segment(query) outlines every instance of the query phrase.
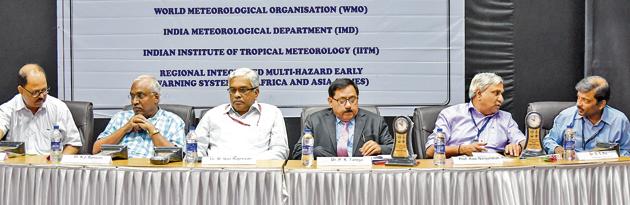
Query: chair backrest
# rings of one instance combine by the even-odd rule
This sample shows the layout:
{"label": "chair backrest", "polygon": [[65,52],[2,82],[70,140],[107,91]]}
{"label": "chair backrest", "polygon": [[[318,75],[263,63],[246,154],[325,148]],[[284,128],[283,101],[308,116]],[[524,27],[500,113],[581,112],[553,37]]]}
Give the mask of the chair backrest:
{"label": "chair backrest", "polygon": [[419,107],[415,109],[412,119],[414,123],[412,142],[413,148],[415,153],[417,153],[417,158],[422,159],[426,157],[425,155],[426,151],[425,145],[430,134],[431,135],[435,127],[435,123],[437,119],[439,114],[442,110],[449,106],[428,106],[426,107]]}
{"label": "chair backrest", "polygon": [[[160,108],[173,113],[179,116],[184,121],[185,125],[185,133],[188,133],[189,129],[193,126],[194,126],[195,120],[195,115],[194,110],[192,106],[177,104],[159,104]],[[125,110],[129,110],[133,107],[131,105],[127,105],[122,109]]]}
{"label": "chair backrest", "polygon": [[[316,112],[319,111],[329,108],[331,108],[327,106],[321,106],[317,107],[307,107],[303,108],[303,110],[301,114],[301,129],[300,133],[303,134],[304,126],[305,121],[307,117]],[[375,106],[360,106],[360,108],[380,115],[380,113],[377,107]]]}
{"label": "chair backrest", "polygon": [[542,118],[541,137],[540,135],[541,145],[544,138],[549,132],[553,126],[553,122],[556,116],[563,110],[569,107],[577,105],[575,101],[545,101],[543,102],[535,102],[529,103],[527,111],[528,113],[534,111],[540,113]]}
{"label": "chair backrest", "polygon": [[82,154],[91,154],[93,145],[96,140],[96,136],[94,136],[94,126],[93,109],[93,105],[91,102],[71,101],[64,101],[71,113],[75,124],[78,128],[83,146],[81,147],[80,152]]}

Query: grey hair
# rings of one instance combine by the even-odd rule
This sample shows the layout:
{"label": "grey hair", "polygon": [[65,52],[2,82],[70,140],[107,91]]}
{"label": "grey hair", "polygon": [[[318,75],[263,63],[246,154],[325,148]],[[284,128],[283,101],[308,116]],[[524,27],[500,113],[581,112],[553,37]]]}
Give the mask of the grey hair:
{"label": "grey hair", "polygon": [[148,82],[150,87],[149,87],[151,91],[156,93],[159,94],[160,94],[161,87],[157,80],[154,76],[150,75],[141,75],[134,79],[133,82],[134,83],[141,81],[146,81]]}
{"label": "grey hair", "polygon": [[594,89],[595,91],[595,99],[596,99],[598,103],[602,101],[603,100],[609,101],[610,95],[610,89],[609,85],[605,79],[603,77],[599,76],[590,76],[583,79],[577,83],[575,87],[576,91],[584,93],[589,92]]}
{"label": "grey hair", "polygon": [[228,80],[230,80],[236,77],[245,77],[250,80],[250,82],[253,88],[259,87],[259,76],[256,71],[253,70],[249,68],[238,68],[230,73],[228,77]]}
{"label": "grey hair", "polygon": [[503,83],[503,79],[499,76],[494,73],[479,73],[475,75],[471,81],[469,89],[469,98],[471,99],[476,95],[476,91],[484,92],[489,86],[496,85]]}

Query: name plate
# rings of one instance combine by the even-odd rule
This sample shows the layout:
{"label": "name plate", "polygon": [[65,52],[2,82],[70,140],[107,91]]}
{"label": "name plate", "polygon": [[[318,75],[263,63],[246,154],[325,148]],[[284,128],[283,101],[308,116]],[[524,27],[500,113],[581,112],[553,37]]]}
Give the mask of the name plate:
{"label": "name plate", "polygon": [[488,156],[474,156],[470,157],[466,156],[461,156],[457,157],[452,158],[454,166],[455,165],[484,165],[501,164],[503,163],[505,159],[504,157]]}
{"label": "name plate", "polygon": [[0,155],[0,161],[4,161],[7,157],[7,154],[3,152],[1,152]]}
{"label": "name plate", "polygon": [[609,151],[602,151],[582,152],[576,152],[577,161],[578,160],[593,160],[612,159],[618,159],[619,157],[616,151],[612,150],[607,150]]}
{"label": "name plate", "polygon": [[257,164],[255,159],[251,157],[229,156],[209,156],[207,157],[203,157],[202,160],[201,164],[204,165],[253,165]]}
{"label": "name plate", "polygon": [[62,164],[92,164],[107,165],[112,164],[112,160],[111,156],[90,155],[63,155],[61,161]]}
{"label": "name plate", "polygon": [[364,167],[371,167],[372,165],[372,157],[367,156],[369,157],[318,157],[317,160],[317,166],[320,167],[359,167],[357,166]]}

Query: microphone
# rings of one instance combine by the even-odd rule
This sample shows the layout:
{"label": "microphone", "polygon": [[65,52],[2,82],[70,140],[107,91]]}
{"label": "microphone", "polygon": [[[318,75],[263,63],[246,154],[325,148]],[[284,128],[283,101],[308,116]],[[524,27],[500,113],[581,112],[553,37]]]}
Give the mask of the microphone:
{"label": "microphone", "polygon": [[163,165],[167,164],[171,162],[177,162],[182,161],[182,148],[178,147],[156,147],[155,146],[154,151],[156,155],[150,158],[151,165],[152,164],[159,165]]}

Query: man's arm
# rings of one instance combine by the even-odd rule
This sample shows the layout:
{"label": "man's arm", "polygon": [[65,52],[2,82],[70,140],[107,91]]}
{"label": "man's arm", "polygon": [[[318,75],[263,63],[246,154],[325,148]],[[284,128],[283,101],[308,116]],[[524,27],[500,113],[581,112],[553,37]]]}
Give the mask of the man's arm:
{"label": "man's arm", "polygon": [[137,124],[141,129],[147,131],[149,134],[152,140],[153,144],[157,147],[170,147],[175,146],[164,136],[162,132],[156,133],[158,129],[142,115],[138,114],[133,117],[130,121],[133,121],[133,123]]}
{"label": "man's arm", "polygon": [[621,122],[623,122],[621,126],[621,134],[619,142],[618,141],[620,148],[620,155],[623,156],[630,156],[630,122],[626,119]]}
{"label": "man's arm", "polygon": [[276,110],[278,111],[274,113],[275,117],[274,122],[272,126],[271,133],[269,133],[270,139],[269,149],[261,154],[260,158],[258,159],[279,160],[286,160],[289,154],[288,142],[286,130],[286,126],[284,120],[284,118],[280,110]]}
{"label": "man's arm", "polygon": [[2,140],[9,129],[11,120],[11,116],[13,113],[12,109],[9,107],[9,103],[8,102],[1,105],[0,106],[0,140]]}
{"label": "man's arm", "polygon": [[77,154],[80,150],[81,146],[88,146],[83,144],[82,145],[81,135],[74,121],[72,114],[65,104],[62,104],[64,108],[58,108],[63,111],[59,113],[60,117],[59,125],[61,129],[63,136],[62,142],[64,147],[63,154]]}
{"label": "man's arm", "polygon": [[508,134],[507,132],[508,139],[508,143],[510,144],[506,145],[506,146],[504,150],[504,154],[512,156],[520,156],[522,150],[525,146],[526,138],[524,134],[522,133],[518,127],[518,125],[510,116],[510,120],[508,123]]}
{"label": "man's arm", "polygon": [[544,137],[543,141],[543,145],[548,154],[554,154],[560,152],[560,154],[563,150],[562,146],[558,144],[562,142],[563,127],[561,126],[563,125],[562,120],[560,115],[559,115],[554,119],[554,123],[552,128],[548,134]]}
{"label": "man's arm", "polygon": [[[92,152],[94,155],[100,152],[102,148],[100,147],[104,144],[118,144],[125,135],[135,129],[138,129],[138,126],[133,123],[131,118],[122,126],[118,128],[123,120],[121,114],[116,114],[110,121],[110,122],[102,133],[100,134],[101,138],[97,140],[94,144]],[[104,135],[107,137],[102,137]]]}
{"label": "man's arm", "polygon": [[63,152],[64,156],[66,154],[75,154],[79,152],[80,150],[80,148],[79,147],[70,145],[65,145],[67,146],[64,146]]}

